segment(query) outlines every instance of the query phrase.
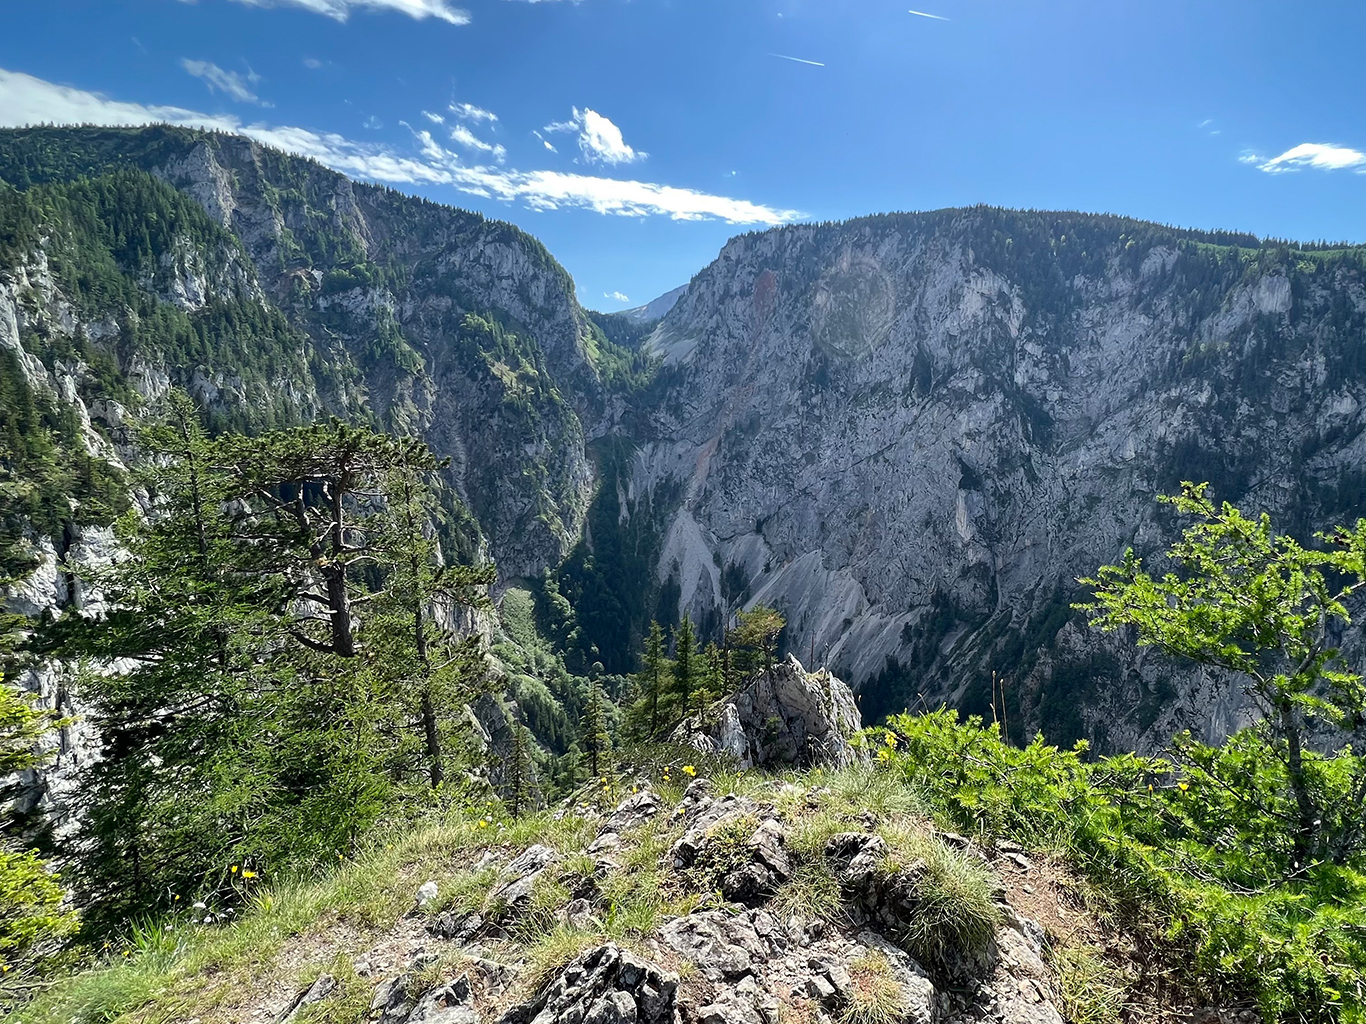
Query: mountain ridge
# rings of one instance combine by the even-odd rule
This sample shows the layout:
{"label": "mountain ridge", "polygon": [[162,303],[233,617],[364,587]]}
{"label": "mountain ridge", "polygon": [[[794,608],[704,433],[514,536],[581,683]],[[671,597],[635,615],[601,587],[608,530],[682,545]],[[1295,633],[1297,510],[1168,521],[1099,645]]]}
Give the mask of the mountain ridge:
{"label": "mountain ridge", "polygon": [[[1361,247],[1294,245],[1238,233],[1189,231],[1116,216],[971,207],[790,226],[736,236],[687,286],[647,340],[623,318],[583,311],[568,276],[541,244],[515,227],[365,184],[234,136],[172,129],[14,129],[0,133],[0,197],[34,223],[6,247],[1,341],[30,378],[76,413],[92,449],[121,459],[137,417],[173,383],[189,388],[212,413],[242,424],[283,400],[273,416],[372,416],[385,428],[417,433],[453,462],[445,474],[453,551],[497,560],[504,588],[549,584],[570,606],[549,627],[573,665],[625,673],[648,620],[688,614],[711,636],[738,607],[765,600],[787,613],[789,649],[825,660],[860,691],[869,718],[924,700],[985,713],[991,675],[1006,676],[1017,729],[1149,749],[1185,725],[1212,737],[1244,719],[1235,688],[1180,673],[1087,632],[1069,609],[1077,579],[1132,544],[1155,551],[1172,532],[1151,499],[1186,475],[1213,480],[1220,497],[1249,499],[1303,533],[1358,508],[1366,309]],[[117,195],[76,184],[130,165],[195,202],[210,224],[196,237],[145,231]],[[67,250],[68,222],[99,260],[101,291],[77,294],[72,273],[94,274]],[[207,340],[168,350],[162,335],[128,326],[178,316]],[[173,207],[173,197],[145,185],[147,210]],[[52,195],[58,219],[23,204]],[[33,606],[67,600],[54,582]],[[1264,438],[1299,437],[1284,451]],[[1097,516],[1119,525],[1102,538]]]}

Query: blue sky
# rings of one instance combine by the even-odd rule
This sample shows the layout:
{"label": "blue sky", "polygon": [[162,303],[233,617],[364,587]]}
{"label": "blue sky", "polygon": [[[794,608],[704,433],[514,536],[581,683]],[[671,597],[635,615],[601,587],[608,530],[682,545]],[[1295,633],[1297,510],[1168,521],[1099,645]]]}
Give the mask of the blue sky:
{"label": "blue sky", "polygon": [[911,0],[918,13],[890,0],[39,0],[7,0],[0,35],[0,124],[80,120],[127,124],[158,119],[236,128],[368,179],[513,221],[540,237],[574,275],[583,304],[609,310],[642,303],[684,281],[711,260],[728,236],[778,223],[978,203],[1115,212],[1187,226],[1230,228],[1294,238],[1366,240],[1366,5],[1359,0]]}

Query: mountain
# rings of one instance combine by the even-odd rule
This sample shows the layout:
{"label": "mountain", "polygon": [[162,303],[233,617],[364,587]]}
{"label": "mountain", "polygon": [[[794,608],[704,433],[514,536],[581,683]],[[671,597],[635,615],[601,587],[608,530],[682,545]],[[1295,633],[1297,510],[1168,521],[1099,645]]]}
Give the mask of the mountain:
{"label": "mountain", "polygon": [[[4,439],[7,568],[37,559],[39,570],[9,601],[20,612],[97,599],[57,571],[57,554],[110,558],[109,518],[137,495],[123,483],[137,422],[175,384],[195,394],[213,428],[254,430],[331,414],[421,436],[452,463],[443,473],[449,550],[496,561],[503,592],[576,672],[630,673],[647,622],[689,614],[708,638],[744,604],[772,603],[787,616],[786,650],[830,667],[859,691],[864,718],[942,701],[988,716],[1001,686],[1009,734],[1089,739],[1105,748],[1158,748],[1179,728],[1222,736],[1248,711],[1236,689],[1090,630],[1071,608],[1083,577],[1132,546],[1145,555],[1166,547],[1178,526],[1154,499],[1189,478],[1301,535],[1362,514],[1366,344],[1366,251],[1178,230],[1118,217],[974,208],[795,226],[737,237],[681,291],[659,324],[582,310],[569,276],[535,239],[508,225],[366,184],[235,136],[162,128],[0,131],[0,435]],[[526,701],[547,702],[539,653],[518,670]],[[571,741],[574,699],[555,713],[560,747]]]}
{"label": "mountain", "polygon": [[621,315],[629,317],[638,321],[649,321],[661,319],[668,313],[687,290],[687,285],[683,285],[669,291],[646,304],[623,311]]}
{"label": "mountain", "polygon": [[1118,639],[1097,636],[1068,605],[1082,594],[1076,581],[1133,547],[1146,556],[1168,545],[1176,525],[1154,499],[1186,480],[1211,481],[1216,496],[1272,515],[1279,526],[1300,536],[1361,515],[1366,341],[1366,249],[1299,247],[1234,235],[1178,231],[1116,217],[976,208],[790,227],[736,238],[694,281],[648,342],[670,366],[670,389],[637,441],[624,510],[676,498],[657,560],[659,575],[694,619],[714,627],[740,603],[761,601],[784,610],[789,649],[828,665],[860,689],[865,717],[941,701],[990,716],[993,684],[1005,686],[1010,734],[1090,739],[1111,749],[1158,748],[1178,729],[1225,735],[1247,712],[1239,692]]}

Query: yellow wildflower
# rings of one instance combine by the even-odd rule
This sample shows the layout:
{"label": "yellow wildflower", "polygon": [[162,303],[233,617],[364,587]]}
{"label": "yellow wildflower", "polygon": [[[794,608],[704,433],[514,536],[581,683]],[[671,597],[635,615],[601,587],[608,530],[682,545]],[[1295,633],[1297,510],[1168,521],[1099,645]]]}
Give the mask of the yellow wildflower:
{"label": "yellow wildflower", "polygon": [[229,871],[233,874],[236,874],[239,869],[237,865],[232,865]]}
{"label": "yellow wildflower", "polygon": [[695,766],[690,764],[683,766],[682,771],[690,777],[695,777],[697,772]]}
{"label": "yellow wildflower", "polygon": [[242,873],[244,879],[249,879],[257,877],[257,873],[253,871],[249,870],[244,870]]}
{"label": "yellow wildflower", "polygon": [[1187,791],[1189,787],[1187,783],[1183,781],[1178,784],[1178,788],[1183,792]]}

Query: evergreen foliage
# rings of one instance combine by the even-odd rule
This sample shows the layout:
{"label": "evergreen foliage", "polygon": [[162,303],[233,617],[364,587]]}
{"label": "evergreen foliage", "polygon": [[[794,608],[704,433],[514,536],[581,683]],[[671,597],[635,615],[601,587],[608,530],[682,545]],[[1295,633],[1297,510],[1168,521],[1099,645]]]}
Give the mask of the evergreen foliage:
{"label": "evergreen foliage", "polygon": [[634,677],[634,690],[636,697],[627,714],[627,731],[632,738],[640,742],[660,738],[668,721],[668,686],[672,668],[668,658],[665,638],[662,628],[657,621],[652,621],[645,639],[640,659],[640,669]]}
{"label": "evergreen foliage", "polygon": [[158,503],[150,519],[127,513],[116,526],[128,557],[84,574],[105,595],[109,610],[98,620],[72,614],[47,625],[32,645],[34,652],[87,664],[79,690],[105,740],[104,756],[92,770],[83,836],[75,871],[89,926],[193,896],[231,899],[237,868],[259,872],[288,870],[349,852],[370,824],[394,809],[418,780],[439,786],[456,751],[441,746],[440,723],[453,721],[483,672],[475,648],[436,629],[427,609],[444,599],[457,607],[491,578],[487,570],[436,568],[434,548],[416,519],[431,510],[421,482],[436,465],[423,444],[335,424],[245,437],[207,438],[187,400],[180,398],[170,423],[146,431],[144,484]]}
{"label": "evergreen foliage", "polygon": [[780,646],[780,638],[785,627],[785,620],[781,614],[768,606],[756,605],[752,609],[739,611],[736,616],[736,626],[727,633],[727,643],[732,652],[734,670],[742,681],[762,670],[766,676],[771,673],[774,658]]}
{"label": "evergreen foliage", "polygon": [[694,692],[698,687],[700,668],[695,636],[690,618],[685,614],[680,624],[675,641],[674,661],[671,674],[673,691],[674,717],[678,719],[685,718],[692,709]]}
{"label": "evergreen foliage", "polygon": [[[4,992],[12,974],[29,971],[74,927],[75,917],[64,904],[65,893],[58,880],[35,850],[27,849],[21,826],[9,809],[15,775],[39,767],[45,759],[37,746],[49,731],[64,724],[56,714],[35,707],[33,698],[0,674],[0,993]],[[0,663],[8,657],[17,638],[18,617],[0,613]],[[9,581],[0,578],[0,590]]]}
{"label": "evergreen foliage", "polygon": [[591,684],[583,724],[583,733],[582,744],[587,756],[590,776],[596,778],[600,776],[603,769],[604,760],[611,748],[611,739],[607,729],[607,723],[602,689],[595,679]]}

